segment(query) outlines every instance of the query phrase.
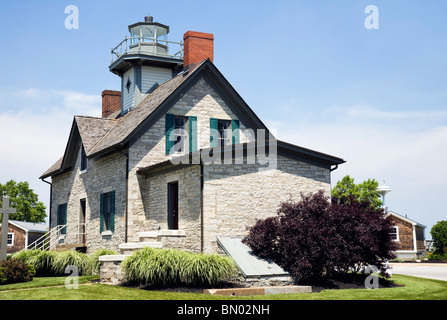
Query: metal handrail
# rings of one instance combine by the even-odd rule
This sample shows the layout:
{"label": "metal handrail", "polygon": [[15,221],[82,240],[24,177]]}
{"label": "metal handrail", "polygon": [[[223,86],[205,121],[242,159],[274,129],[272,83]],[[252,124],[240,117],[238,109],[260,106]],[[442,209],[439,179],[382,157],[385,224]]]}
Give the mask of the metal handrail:
{"label": "metal handrail", "polygon": [[29,246],[13,254],[12,257],[13,257],[23,251],[28,250],[34,250],[36,249],[45,251],[50,249],[50,248],[54,247],[61,238],[62,237],[66,238],[68,235],[73,236],[82,236],[86,234],[86,232],[81,232],[82,227],[86,225],[82,223],[78,225],[78,232],[68,234],[61,231],[69,226],[73,226],[68,224],[64,225],[58,225],[49,230],[49,231],[35,241]]}
{"label": "metal handrail", "polygon": [[[151,43],[164,45],[171,44],[180,45],[180,50],[173,55],[160,53],[150,53],[156,56],[160,56],[172,58],[177,59],[183,59],[183,42],[178,42],[146,37],[140,36],[128,37],[126,36],[116,47],[111,49],[111,64],[125,54],[129,53],[129,49],[130,45],[138,44],[138,48],[137,53],[141,53],[141,43]],[[139,41],[136,43],[131,43],[135,40]],[[129,46],[128,41],[131,41]],[[124,44],[124,50],[122,49]]]}

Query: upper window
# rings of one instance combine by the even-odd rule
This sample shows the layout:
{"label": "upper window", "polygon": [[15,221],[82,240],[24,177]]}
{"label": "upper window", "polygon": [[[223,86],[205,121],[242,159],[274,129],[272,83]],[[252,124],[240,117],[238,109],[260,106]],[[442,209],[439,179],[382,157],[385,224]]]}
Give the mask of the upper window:
{"label": "upper window", "polygon": [[218,141],[218,146],[223,147],[227,145],[231,145],[232,143],[232,135],[231,124],[231,120],[218,120],[218,134],[219,132]]}
{"label": "upper window", "polygon": [[185,153],[188,148],[188,119],[187,117],[179,116],[175,116],[174,119],[174,152],[177,153]]}
{"label": "upper window", "polygon": [[240,144],[239,131],[239,120],[224,120],[212,118],[210,120],[210,147],[223,147],[229,145],[236,144]]}
{"label": "upper window", "polygon": [[87,170],[87,158],[84,146],[82,144],[81,149],[81,166],[80,170],[83,171]]}
{"label": "upper window", "polygon": [[166,133],[165,131],[166,139],[166,154],[184,153],[197,151],[197,117],[193,116],[179,116],[170,114],[166,114]]}

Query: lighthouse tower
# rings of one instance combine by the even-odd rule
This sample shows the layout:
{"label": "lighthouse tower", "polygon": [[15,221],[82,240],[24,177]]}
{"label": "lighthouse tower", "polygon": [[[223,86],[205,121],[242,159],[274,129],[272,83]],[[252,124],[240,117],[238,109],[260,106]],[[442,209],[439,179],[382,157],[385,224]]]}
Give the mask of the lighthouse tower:
{"label": "lighthouse tower", "polygon": [[169,26],[153,21],[152,17],[146,16],[143,22],[139,22],[128,26],[129,34],[111,51],[112,55],[112,59],[109,70],[121,78],[121,116],[138,106],[141,101],[161,84],[171,79],[183,69],[183,42],[173,42],[168,40]]}

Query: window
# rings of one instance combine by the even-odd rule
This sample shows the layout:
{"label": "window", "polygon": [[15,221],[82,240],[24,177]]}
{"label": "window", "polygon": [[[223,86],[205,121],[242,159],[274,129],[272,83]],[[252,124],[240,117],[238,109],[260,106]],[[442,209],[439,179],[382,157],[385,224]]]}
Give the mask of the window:
{"label": "window", "polygon": [[82,144],[81,147],[81,169],[80,167],[81,172],[86,171],[87,169],[87,158],[84,146]]}
{"label": "window", "polygon": [[218,120],[218,134],[219,132],[218,141],[218,146],[223,147],[227,145],[231,145],[232,143],[231,122],[230,120]]}
{"label": "window", "polygon": [[397,226],[393,226],[391,229],[390,233],[391,237],[392,240],[395,241],[399,241],[398,231],[398,227]]}
{"label": "window", "polygon": [[100,232],[109,231],[114,232],[115,212],[115,191],[110,192],[101,194],[100,203]]}
{"label": "window", "polygon": [[185,153],[186,150],[188,150],[188,129],[188,117],[176,116],[174,118],[174,152],[179,153]]}
{"label": "window", "polygon": [[60,231],[61,234],[66,234],[67,215],[67,204],[62,204],[57,206],[57,225],[60,226],[64,226]]}
{"label": "window", "polygon": [[14,244],[14,233],[8,233],[7,238],[7,246],[13,246]]}
{"label": "window", "polygon": [[166,114],[166,154],[184,153],[197,151],[197,117],[193,116],[179,116],[170,114]]}
{"label": "window", "polygon": [[233,144],[238,144],[240,139],[239,136],[239,120],[223,120],[212,118],[210,120],[210,147],[222,147]]}

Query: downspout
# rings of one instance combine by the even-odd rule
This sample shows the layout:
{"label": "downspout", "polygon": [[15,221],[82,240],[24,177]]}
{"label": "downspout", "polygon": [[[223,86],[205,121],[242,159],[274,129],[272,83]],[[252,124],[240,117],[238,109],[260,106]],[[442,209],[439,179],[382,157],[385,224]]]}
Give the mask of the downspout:
{"label": "downspout", "polygon": [[201,223],[201,251],[203,254],[204,248],[204,223],[203,200],[204,177],[203,163],[204,162],[200,161],[200,185],[201,183],[200,190],[200,217]]}
{"label": "downspout", "polygon": [[52,183],[49,182],[44,180],[44,178],[41,179],[41,180],[46,183],[50,185],[50,196],[49,213],[49,231],[51,228],[51,221],[52,213],[51,215],[52,211],[52,199],[53,187]]}
{"label": "downspout", "polygon": [[127,153],[122,152],[118,150],[115,150],[119,153],[125,156],[126,158],[126,173],[125,192],[125,227],[124,242],[127,243],[128,241],[128,190],[129,170],[129,154]]}

